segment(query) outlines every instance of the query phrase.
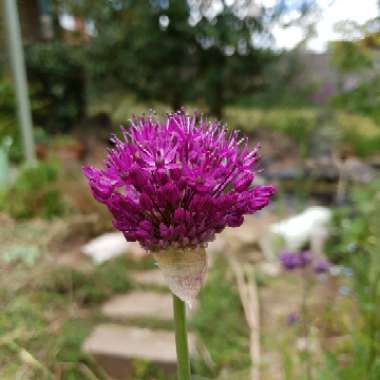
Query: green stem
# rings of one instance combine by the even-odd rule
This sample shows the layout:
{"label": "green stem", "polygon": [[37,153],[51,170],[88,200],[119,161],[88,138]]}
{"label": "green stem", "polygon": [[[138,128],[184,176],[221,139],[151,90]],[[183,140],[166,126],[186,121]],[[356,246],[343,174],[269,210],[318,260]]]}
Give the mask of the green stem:
{"label": "green stem", "polygon": [[310,322],[309,317],[309,313],[307,301],[311,285],[309,279],[308,274],[306,269],[304,269],[302,275],[303,284],[302,303],[301,307],[302,321],[302,325],[305,342],[305,358],[306,376],[306,380],[312,380],[312,369],[311,371],[312,366],[311,359],[312,359],[311,355],[310,344],[310,330],[309,326]]}
{"label": "green stem", "polygon": [[186,312],[185,303],[173,294],[174,319],[175,323],[176,353],[177,351],[178,376],[178,380],[191,380],[190,367],[189,354],[187,338],[186,316]]}

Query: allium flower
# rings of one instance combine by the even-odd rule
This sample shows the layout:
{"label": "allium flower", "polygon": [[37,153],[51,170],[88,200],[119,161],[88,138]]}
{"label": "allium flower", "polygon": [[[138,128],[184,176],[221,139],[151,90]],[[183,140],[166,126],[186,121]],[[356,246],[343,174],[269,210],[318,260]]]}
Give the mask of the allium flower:
{"label": "allium flower", "polygon": [[115,147],[108,152],[104,170],[86,166],[82,169],[88,179],[95,198],[109,207],[114,219],[114,226],[123,232],[128,241],[139,241],[144,248],[155,251],[171,247],[176,248],[196,247],[214,239],[215,234],[222,231],[226,226],[237,227],[243,223],[245,214],[251,214],[267,205],[274,191],[273,185],[250,186],[255,175],[254,168],[257,161],[257,148],[249,149],[246,140],[239,140],[235,132],[229,134],[216,122],[209,122],[205,119],[187,115],[181,111],[167,116],[165,122],[161,123],[150,116],[133,120],[131,128],[127,131],[123,130],[124,142],[114,136],[113,141]]}
{"label": "allium flower", "polygon": [[254,213],[267,205],[275,190],[271,185],[251,185],[255,175],[255,168],[258,158],[258,148],[250,149],[246,139],[239,139],[236,132],[228,132],[222,128],[219,122],[210,122],[205,118],[187,114],[183,110],[168,115],[162,123],[151,115],[133,119],[130,128],[122,130],[123,140],[113,137],[114,148],[109,150],[103,169],[85,166],[83,171],[89,182],[93,194],[96,199],[107,206],[112,214],[114,227],[122,231],[127,241],[137,241],[147,250],[156,253],[181,250],[190,248],[196,251],[202,248],[227,226],[234,227],[240,226],[244,220],[244,215]]}
{"label": "allium flower", "polygon": [[281,253],[279,257],[281,264],[285,270],[291,271],[292,270],[306,267],[311,263],[313,259],[313,255],[310,251],[296,252],[291,252],[285,251]]}

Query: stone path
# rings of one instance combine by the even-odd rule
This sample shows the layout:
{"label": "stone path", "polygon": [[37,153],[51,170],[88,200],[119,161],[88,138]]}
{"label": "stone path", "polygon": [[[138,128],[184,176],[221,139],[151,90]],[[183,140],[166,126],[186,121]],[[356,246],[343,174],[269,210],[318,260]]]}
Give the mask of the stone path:
{"label": "stone path", "polygon": [[[104,370],[115,380],[125,380],[134,378],[134,361],[139,360],[145,360],[157,366],[166,373],[174,373],[176,369],[175,335],[173,331],[168,331],[143,327],[145,321],[169,321],[173,320],[172,296],[167,292],[157,291],[166,287],[164,280],[159,270],[134,271],[131,276],[137,285],[141,285],[144,290],[136,290],[129,293],[115,296],[103,304],[101,308],[101,313],[109,322],[103,323],[97,326],[83,344],[83,351],[91,355]],[[194,352],[195,337],[189,333],[189,342],[190,350]],[[187,313],[193,313],[194,308]]]}
{"label": "stone path", "polygon": [[[115,296],[102,305],[101,312],[107,322],[99,325],[94,329],[83,345],[83,351],[91,355],[106,372],[116,380],[134,379],[134,364],[136,360],[144,360],[157,366],[166,373],[173,373],[176,369],[175,337],[174,332],[151,328],[146,328],[146,322],[150,322],[149,326],[167,326],[162,324],[151,322],[167,322],[173,320],[172,298],[167,288],[163,277],[159,269],[132,272],[131,277],[137,286],[135,290],[129,293]],[[245,226],[235,231],[226,230],[218,239],[209,245],[208,250],[209,265],[211,268],[214,257],[223,253],[227,249],[231,249],[235,241],[241,246],[245,246],[247,251],[257,251],[257,242],[264,232],[258,226],[262,225],[254,220],[248,220]],[[189,334],[190,349],[194,352],[194,336]],[[277,268],[266,268],[272,275],[276,275]],[[191,315],[195,308],[190,311]]]}
{"label": "stone path", "polygon": [[[175,337],[173,332],[135,327],[127,327],[115,324],[103,324],[96,327],[84,344],[83,348],[84,352],[91,354],[98,362],[110,375],[116,379],[132,379],[133,373],[133,360],[145,360],[154,363],[166,372],[173,373],[176,369],[176,360]],[[190,333],[189,338],[190,351],[194,349],[194,338]]]}
{"label": "stone path", "polygon": [[103,305],[102,310],[103,315],[111,319],[119,319],[123,320],[128,319],[136,319],[143,318],[163,320],[172,320],[173,316],[172,305],[172,299],[169,293],[163,294],[145,291],[136,291],[123,295],[119,295],[114,297]]}
{"label": "stone path", "polygon": [[141,285],[147,286],[151,286],[163,288],[167,288],[164,278],[160,269],[155,269],[151,270],[137,271],[131,274],[132,279],[137,283]]}

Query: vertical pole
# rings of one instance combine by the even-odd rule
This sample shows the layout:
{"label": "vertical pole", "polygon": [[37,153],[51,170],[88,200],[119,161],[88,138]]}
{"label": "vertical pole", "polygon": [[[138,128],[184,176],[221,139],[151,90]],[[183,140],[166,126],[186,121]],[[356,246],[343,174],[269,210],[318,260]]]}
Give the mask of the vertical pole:
{"label": "vertical pole", "polygon": [[19,19],[17,8],[16,0],[3,0],[4,6],[4,15],[7,31],[9,43],[9,51],[16,92],[17,104],[19,123],[21,127],[22,138],[24,147],[24,153],[25,159],[31,162],[35,161],[35,154],[33,137],[32,120],[30,106],[27,83],[26,77],[26,73],[21,35]]}

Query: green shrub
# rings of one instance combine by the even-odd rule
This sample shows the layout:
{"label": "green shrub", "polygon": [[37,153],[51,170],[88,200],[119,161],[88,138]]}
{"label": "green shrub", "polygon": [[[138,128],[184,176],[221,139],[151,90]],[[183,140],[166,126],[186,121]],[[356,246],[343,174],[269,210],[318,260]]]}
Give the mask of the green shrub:
{"label": "green shrub", "polygon": [[56,164],[52,163],[39,163],[35,166],[24,167],[21,171],[13,185],[0,195],[0,210],[8,213],[13,217],[17,219],[25,219],[40,216],[38,217],[50,218],[61,215],[64,211],[64,202],[57,183],[58,175],[58,168]]}
{"label": "green shrub", "polygon": [[[20,129],[18,123],[17,116],[16,103],[14,91],[10,81],[4,77],[2,78],[0,71],[0,145],[6,137],[10,137],[12,141],[9,152],[9,157],[12,162],[19,163],[23,157],[23,152]],[[40,128],[35,127],[33,131],[35,143],[45,143],[47,139],[46,132]],[[31,93],[31,103],[32,111],[39,112],[40,106],[37,99]]]}
{"label": "green shrub", "polygon": [[359,156],[365,157],[373,153],[376,153],[380,151],[380,128],[371,118],[359,114],[351,114],[347,112],[335,112],[335,120],[336,128],[340,136],[340,139],[342,143],[351,147],[355,153]]}
{"label": "green shrub", "polygon": [[371,118],[380,126],[380,75],[370,81],[364,82],[354,89],[339,95],[332,99],[333,106],[352,112],[361,114]]}
{"label": "green shrub", "polygon": [[196,368],[195,372],[212,378],[216,378],[218,373],[224,368],[232,367],[236,370],[248,368],[250,364],[249,351],[249,331],[245,319],[237,289],[234,285],[234,278],[228,275],[228,268],[226,263],[223,259],[219,259],[214,265],[212,270],[209,274],[208,280],[199,297],[200,305],[191,322],[195,330],[199,335],[206,346],[209,353],[214,364],[213,368],[206,368],[205,364],[196,361],[194,364]]}
{"label": "green shrub", "polygon": [[335,220],[333,232],[328,249],[330,254],[335,260],[352,269],[352,275],[348,283],[352,288],[357,307],[357,311],[353,315],[351,322],[352,341],[351,349],[345,353],[345,361],[347,365],[341,366],[335,354],[330,353],[327,359],[327,367],[329,374],[333,371],[338,375],[334,377],[323,377],[323,379],[333,379],[352,380],[360,378],[371,379],[379,379],[380,373],[380,321],[378,317],[380,308],[380,222],[379,218],[380,212],[380,180],[375,180],[366,188],[358,188],[353,193],[350,207],[338,209],[335,215]]}
{"label": "green shrub", "polygon": [[34,101],[38,103],[38,107],[33,111],[33,118],[35,123],[51,131],[57,132],[58,131],[64,132],[69,130],[84,116],[85,110],[85,89],[84,72],[82,66],[76,56],[76,49],[60,42],[54,42],[50,43],[35,44],[27,48],[26,53],[26,61],[29,81],[33,94]]}
{"label": "green shrub", "polygon": [[100,303],[115,294],[127,292],[131,289],[131,282],[127,273],[127,263],[124,257],[121,256],[97,266],[94,271],[88,272],[77,270],[67,267],[57,267],[52,269],[41,285],[43,290],[49,294],[55,296],[58,294],[66,295],[71,293],[79,303],[87,305]]}
{"label": "green shrub", "polygon": [[305,156],[309,149],[312,139],[310,138],[315,134],[321,133],[323,127],[328,126],[329,130],[333,130],[335,136],[333,141],[331,141],[331,145],[343,144],[350,147],[359,156],[364,157],[380,151],[380,129],[373,119],[363,115],[340,111],[329,110],[329,112],[322,112],[315,108],[301,108],[297,109],[277,108],[253,108],[231,107],[227,109],[226,115],[227,121],[232,128],[238,128],[249,134],[258,129],[267,129],[279,132],[292,138],[297,144],[300,150],[301,156]]}
{"label": "green shrub", "polygon": [[17,123],[16,114],[15,99],[13,90],[10,81],[1,78],[0,75],[0,144],[8,135],[12,140],[12,144],[10,150],[10,157],[12,161],[20,161],[22,157],[22,153],[21,144]]}

